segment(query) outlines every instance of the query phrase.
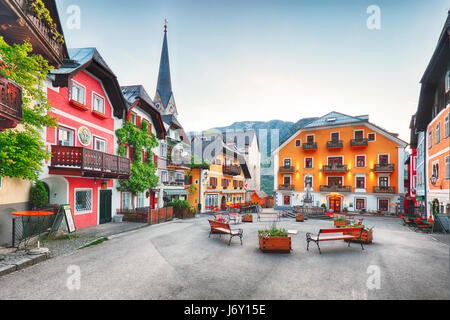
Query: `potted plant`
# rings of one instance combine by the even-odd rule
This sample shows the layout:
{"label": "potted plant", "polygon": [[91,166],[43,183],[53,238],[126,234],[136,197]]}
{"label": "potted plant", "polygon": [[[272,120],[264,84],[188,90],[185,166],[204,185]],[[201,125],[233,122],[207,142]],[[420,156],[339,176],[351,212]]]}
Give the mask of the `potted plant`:
{"label": "potted plant", "polygon": [[334,226],[337,227],[342,227],[347,225],[348,223],[348,221],[344,218],[346,217],[336,217],[332,219],[334,220]]}
{"label": "potted plant", "polygon": [[[361,242],[362,242],[366,244],[372,243],[373,239],[373,228],[374,227],[368,228],[363,225],[357,224],[352,224],[354,225],[344,226],[348,228],[362,227],[361,240]],[[344,235],[351,235],[359,237],[359,232],[355,231],[357,232],[344,232]],[[347,241],[356,242],[360,242],[359,240],[344,240]]]}
{"label": "potted plant", "polygon": [[299,222],[303,222],[304,220],[304,214],[302,213],[297,213],[296,216],[296,221]]}
{"label": "potted plant", "polygon": [[246,214],[242,216],[242,222],[252,222],[253,220],[253,215],[251,214]]}
{"label": "potted plant", "polygon": [[273,252],[290,253],[291,249],[292,249],[291,244],[291,239],[288,235],[286,229],[282,228],[279,229],[274,225],[269,229],[258,230],[259,243],[259,247],[261,251],[266,252]]}

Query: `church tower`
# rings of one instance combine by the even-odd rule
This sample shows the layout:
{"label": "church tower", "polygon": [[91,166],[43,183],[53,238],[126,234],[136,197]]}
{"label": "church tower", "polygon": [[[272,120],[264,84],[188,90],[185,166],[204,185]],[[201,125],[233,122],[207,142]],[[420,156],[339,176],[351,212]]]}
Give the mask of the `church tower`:
{"label": "church tower", "polygon": [[164,36],[161,57],[158,79],[156,94],[154,101],[156,107],[159,112],[163,115],[172,115],[176,117],[178,116],[178,114],[172,90],[171,80],[169,59],[167,39],[167,19],[164,26]]}

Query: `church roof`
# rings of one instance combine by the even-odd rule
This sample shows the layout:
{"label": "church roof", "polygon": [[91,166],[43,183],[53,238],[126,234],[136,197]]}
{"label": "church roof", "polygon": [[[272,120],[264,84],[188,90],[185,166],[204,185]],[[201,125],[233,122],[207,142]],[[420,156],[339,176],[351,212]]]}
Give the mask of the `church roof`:
{"label": "church roof", "polygon": [[170,69],[168,49],[167,40],[167,30],[164,31],[164,37],[160,65],[158,79],[157,87],[157,91],[162,101],[164,107],[168,107],[167,106],[173,93],[172,92],[171,78]]}

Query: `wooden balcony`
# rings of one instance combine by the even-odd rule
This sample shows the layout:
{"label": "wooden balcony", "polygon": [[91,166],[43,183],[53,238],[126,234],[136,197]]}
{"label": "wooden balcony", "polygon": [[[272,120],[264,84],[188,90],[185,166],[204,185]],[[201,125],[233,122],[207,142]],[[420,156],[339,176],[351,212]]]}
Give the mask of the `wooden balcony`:
{"label": "wooden balcony", "polygon": [[330,149],[339,148],[343,148],[344,145],[342,140],[337,140],[339,141],[328,141],[327,144],[327,148]]}
{"label": "wooden balcony", "polygon": [[322,171],[325,173],[344,173],[348,172],[348,166],[346,165],[332,164],[334,165],[325,165],[322,167]]}
{"label": "wooden balcony", "polygon": [[375,164],[373,171],[376,172],[394,172],[395,170],[395,164]]}
{"label": "wooden balcony", "polygon": [[223,174],[227,175],[236,176],[241,174],[242,172],[242,170],[240,166],[238,165],[223,165],[222,170],[223,170]]}
{"label": "wooden balcony", "polygon": [[383,187],[379,186],[377,187],[373,187],[373,192],[376,193],[391,194],[395,194],[395,187]]}
{"label": "wooden balcony", "polygon": [[364,147],[368,146],[368,139],[364,138],[366,139],[352,139],[350,142],[350,146],[353,147]]}
{"label": "wooden balcony", "polygon": [[63,42],[58,38],[58,34],[62,35],[62,31],[57,10],[56,5],[54,0],[43,0],[44,5],[49,12],[50,16],[57,28],[47,24],[45,18],[38,18],[32,7],[34,0],[2,0],[0,3],[0,10],[2,17],[0,33],[5,39],[7,43],[11,44],[16,43],[21,43],[25,40],[29,40],[33,47],[33,53],[41,54],[51,65],[58,67],[62,64],[65,57],[67,57],[67,50]]}
{"label": "wooden balcony", "polygon": [[320,187],[320,191],[323,192],[351,192],[351,186],[330,185],[329,185],[321,185]]}
{"label": "wooden balcony", "polygon": [[317,142],[312,142],[314,143],[303,143],[302,146],[303,150],[317,150],[318,146],[317,147]]}
{"label": "wooden balcony", "polygon": [[295,189],[294,185],[288,184],[283,184],[279,185],[278,189],[281,190],[293,191]]}
{"label": "wooden balcony", "polygon": [[22,120],[23,113],[22,112],[22,88],[14,82],[6,78],[0,76],[0,131],[10,128],[16,127],[18,123]]}
{"label": "wooden balcony", "polygon": [[295,172],[295,168],[291,166],[281,166],[279,170],[280,173],[293,173]]}
{"label": "wooden balcony", "polygon": [[87,177],[117,179],[128,179],[130,175],[130,171],[131,163],[130,159],[94,150],[81,147],[73,147],[52,145],[51,150],[51,165],[49,168],[49,173],[57,175],[69,175]]}

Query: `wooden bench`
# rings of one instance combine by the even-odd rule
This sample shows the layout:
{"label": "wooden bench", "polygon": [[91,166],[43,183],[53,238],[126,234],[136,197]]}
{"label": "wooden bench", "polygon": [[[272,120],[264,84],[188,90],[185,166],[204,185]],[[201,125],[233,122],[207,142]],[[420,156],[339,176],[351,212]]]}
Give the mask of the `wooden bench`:
{"label": "wooden bench", "polygon": [[[319,247],[319,242],[323,241],[346,240],[361,240],[362,231],[362,227],[356,227],[354,228],[341,228],[325,229],[321,229],[317,235],[310,233],[306,233],[307,248],[309,252],[309,245],[311,241],[316,243],[321,255],[320,245]],[[349,235],[343,234],[349,232],[359,232],[359,236]],[[360,241],[362,250],[364,249],[362,241]],[[337,234],[340,233],[340,235],[323,235],[326,234]],[[350,247],[350,242],[348,242],[348,247]]]}
{"label": "wooden bench", "polygon": [[209,238],[211,234],[219,234],[221,237],[221,234],[228,234],[230,235],[229,246],[231,243],[231,241],[233,237],[238,236],[240,237],[241,244],[242,246],[242,243],[243,229],[239,229],[233,230],[231,229],[229,224],[228,223],[224,223],[212,220],[209,220],[210,225],[211,229],[209,234]]}
{"label": "wooden bench", "polygon": [[262,217],[263,218],[269,217],[270,218],[275,218],[275,221],[279,221],[281,220],[280,215],[281,214],[277,213],[273,212],[274,213],[266,212],[260,212],[258,213],[257,214],[257,221],[260,221]]}

